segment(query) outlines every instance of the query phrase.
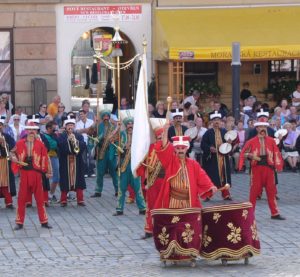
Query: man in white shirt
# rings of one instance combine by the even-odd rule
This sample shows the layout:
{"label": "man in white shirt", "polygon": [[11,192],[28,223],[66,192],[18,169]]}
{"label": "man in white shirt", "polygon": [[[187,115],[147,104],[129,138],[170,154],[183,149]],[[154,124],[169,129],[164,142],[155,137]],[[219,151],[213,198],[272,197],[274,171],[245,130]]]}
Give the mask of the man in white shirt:
{"label": "man in white shirt", "polygon": [[200,96],[200,92],[196,90],[194,90],[191,96],[189,96],[184,99],[183,104],[187,103],[188,102],[192,104],[190,105],[196,105],[197,101],[198,100]]}
{"label": "man in white shirt", "polygon": [[84,109],[79,111],[79,116],[80,120],[76,123],[75,128],[76,131],[82,135],[87,146],[87,148],[86,153],[83,153],[83,159],[86,166],[85,170],[84,171],[84,176],[86,177],[90,176],[95,177],[94,170],[95,167],[93,158],[91,155],[91,150],[88,144],[88,134],[87,134],[90,127],[94,124],[93,120],[87,118],[87,113]]}
{"label": "man in white shirt", "polygon": [[294,106],[298,108],[299,111],[300,105],[300,82],[298,83],[297,84],[296,89],[292,94],[292,106]]}
{"label": "man in white shirt", "polygon": [[202,160],[201,155],[202,157],[201,143],[202,137],[207,130],[207,128],[203,127],[203,121],[201,117],[196,117],[195,120],[196,126],[198,133],[198,134],[194,141],[191,153],[189,155],[190,158],[194,160],[196,160],[201,164],[202,164]]}

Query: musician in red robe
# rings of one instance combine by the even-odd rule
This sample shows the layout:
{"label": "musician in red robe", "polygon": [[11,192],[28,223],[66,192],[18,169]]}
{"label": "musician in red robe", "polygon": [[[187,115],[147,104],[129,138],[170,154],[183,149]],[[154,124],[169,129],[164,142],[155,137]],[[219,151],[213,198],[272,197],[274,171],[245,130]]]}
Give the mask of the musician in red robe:
{"label": "musician in red robe", "polygon": [[[146,191],[145,195],[146,201],[146,205],[145,224],[144,228],[145,234],[141,239],[146,239],[152,237],[153,227],[151,213],[150,213],[154,206],[156,200],[161,188],[163,182],[164,172],[162,165],[158,158],[158,157],[154,148],[155,143],[150,145],[148,154],[144,161],[138,169],[136,175],[141,176],[142,182],[145,186]],[[157,118],[150,118],[150,122],[155,136],[156,141],[161,140],[163,131],[164,131],[163,126],[167,119]]]}
{"label": "musician in red robe", "polygon": [[42,227],[49,229],[53,228],[48,223],[48,219],[44,203],[43,195],[42,174],[47,172],[48,166],[48,159],[47,150],[43,143],[37,138],[36,139],[38,127],[33,123],[29,123],[25,128],[28,132],[27,137],[18,141],[15,148],[12,152],[12,162],[13,160],[12,168],[14,173],[20,172],[20,182],[18,196],[18,204],[16,216],[16,226],[13,230],[19,230],[23,228],[25,217],[25,213],[26,201],[29,194],[33,193],[36,201],[39,219]]}
{"label": "musician in red robe", "polygon": [[203,199],[211,197],[213,193],[217,191],[217,189],[212,182],[206,173],[201,167],[198,162],[195,161],[186,157],[186,153],[190,145],[188,136],[179,136],[173,137],[173,145],[166,140],[164,135],[163,141],[158,141],[155,146],[155,149],[158,157],[166,171],[165,176],[164,184],[158,196],[155,204],[155,208],[181,208],[202,207],[198,197],[199,196]]}
{"label": "musician in red robe", "polygon": [[274,170],[278,171],[282,171],[283,167],[283,160],[280,152],[273,138],[269,137],[267,134],[267,127],[270,125],[267,121],[267,116],[261,116],[255,124],[254,124],[257,130],[257,135],[246,143],[241,151],[239,163],[239,170],[242,170],[244,164],[245,158],[249,159],[251,163],[250,197],[250,201],[255,209],[257,197],[261,194],[263,187],[265,187],[266,191],[269,208],[271,212],[271,219],[284,220],[285,218],[280,215],[277,204],[276,197],[277,191],[275,181]]}

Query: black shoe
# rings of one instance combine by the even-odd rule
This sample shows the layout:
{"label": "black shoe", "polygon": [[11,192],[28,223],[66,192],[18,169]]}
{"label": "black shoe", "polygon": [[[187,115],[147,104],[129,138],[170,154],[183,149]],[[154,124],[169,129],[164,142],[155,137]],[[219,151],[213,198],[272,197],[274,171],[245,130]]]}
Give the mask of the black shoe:
{"label": "black shoe", "polygon": [[79,203],[77,203],[78,206],[85,207],[87,205],[83,202]]}
{"label": "black shoe", "polygon": [[280,199],[276,194],[275,198],[276,200],[280,200]]}
{"label": "black shoe", "polygon": [[60,206],[62,207],[66,207],[67,205],[67,203],[61,203]]}
{"label": "black shoe", "polygon": [[143,236],[140,238],[144,240],[152,237],[154,236],[152,235],[154,234],[145,232],[144,236]]}
{"label": "black shoe", "polygon": [[28,208],[32,207],[32,204],[31,203],[27,203],[26,206],[26,208]]}
{"label": "black shoe", "polygon": [[45,204],[45,207],[49,207],[50,206],[48,202],[43,203]]}
{"label": "black shoe", "polygon": [[92,196],[91,194],[91,198],[94,198],[101,197],[102,194],[98,192],[95,192]]}
{"label": "black shoe", "polygon": [[115,192],[114,196],[117,197],[118,197],[118,192]]}
{"label": "black shoe", "polygon": [[13,210],[14,208],[13,204],[10,204],[5,207],[8,209],[9,209]]}
{"label": "black shoe", "polygon": [[232,201],[232,200],[231,196],[228,196],[222,200],[228,201]]}
{"label": "black shoe", "polygon": [[50,229],[54,228],[52,226],[47,223],[42,223],[41,226],[43,228]]}
{"label": "black shoe", "polygon": [[207,197],[204,201],[205,202],[209,202],[211,199]]}
{"label": "black shoe", "polygon": [[14,228],[15,231],[23,229],[23,224],[16,224],[16,226]]}
{"label": "black shoe", "polygon": [[285,220],[287,219],[279,214],[278,215],[272,216],[271,215],[271,219],[278,220]]}
{"label": "black shoe", "polygon": [[139,213],[139,215],[145,215],[146,214],[146,210],[140,210]]}
{"label": "black shoe", "polygon": [[115,211],[117,212],[112,215],[114,216],[119,216],[123,215],[123,211]]}

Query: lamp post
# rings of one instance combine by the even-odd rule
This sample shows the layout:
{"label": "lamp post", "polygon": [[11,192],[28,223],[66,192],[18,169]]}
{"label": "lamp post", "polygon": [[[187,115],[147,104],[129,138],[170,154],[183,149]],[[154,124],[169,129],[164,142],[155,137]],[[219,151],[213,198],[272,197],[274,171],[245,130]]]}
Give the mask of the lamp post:
{"label": "lamp post", "polygon": [[240,84],[240,69],[241,65],[240,58],[240,43],[238,42],[233,42],[232,45],[232,64],[231,62],[232,70],[232,109],[235,120],[236,121],[238,121],[240,116],[239,105]]}

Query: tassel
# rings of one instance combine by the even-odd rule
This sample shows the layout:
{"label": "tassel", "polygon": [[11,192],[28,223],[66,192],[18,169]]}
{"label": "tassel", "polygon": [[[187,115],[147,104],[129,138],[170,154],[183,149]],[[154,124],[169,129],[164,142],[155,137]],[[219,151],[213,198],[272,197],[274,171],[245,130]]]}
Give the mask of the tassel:
{"label": "tassel", "polygon": [[92,70],[91,81],[92,84],[97,84],[98,82],[98,70],[97,66],[98,68],[97,62],[94,62],[92,66]]}
{"label": "tassel", "polygon": [[90,70],[88,66],[86,68],[86,84],[84,89],[89,89],[90,87]]}

